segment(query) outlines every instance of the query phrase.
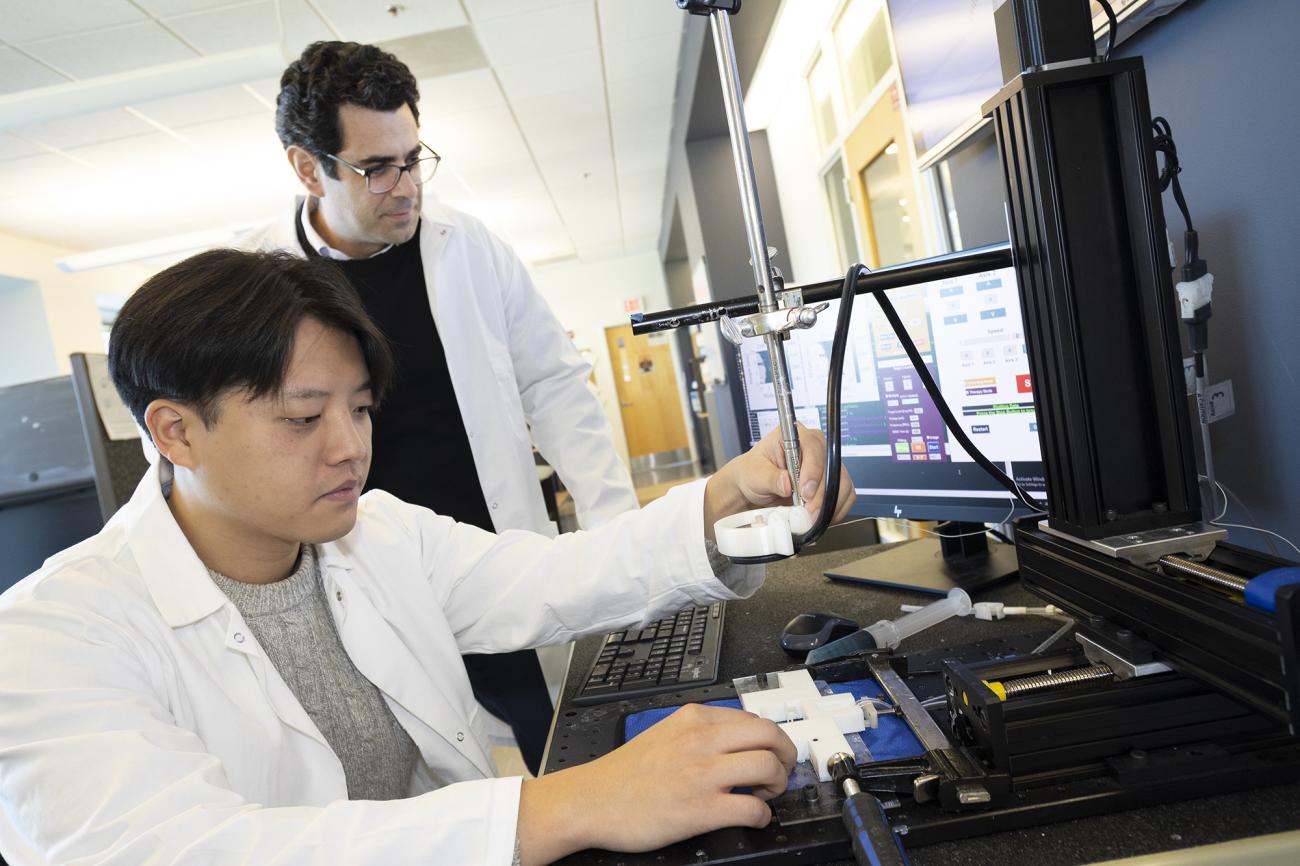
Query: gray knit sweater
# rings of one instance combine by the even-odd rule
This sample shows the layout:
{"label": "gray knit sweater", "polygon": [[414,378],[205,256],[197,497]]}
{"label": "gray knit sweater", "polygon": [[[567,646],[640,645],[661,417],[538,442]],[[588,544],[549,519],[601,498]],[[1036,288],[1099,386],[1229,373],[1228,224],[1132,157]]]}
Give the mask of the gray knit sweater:
{"label": "gray knit sweater", "polygon": [[327,605],[314,547],[303,544],[297,569],[288,578],[266,585],[239,582],[208,569],[213,580],[239,610],[267,656],[341,762],[345,775],[350,800],[386,800],[407,797],[419,752],[408,734],[399,724],[377,688],[358,671],[345,651]]}

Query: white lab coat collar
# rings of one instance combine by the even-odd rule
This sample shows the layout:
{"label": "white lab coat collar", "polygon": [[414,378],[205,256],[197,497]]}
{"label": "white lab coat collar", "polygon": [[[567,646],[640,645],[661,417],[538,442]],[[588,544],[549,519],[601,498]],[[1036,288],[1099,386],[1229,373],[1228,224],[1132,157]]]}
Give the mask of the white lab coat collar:
{"label": "white lab coat collar", "polygon": [[159,612],[169,626],[176,628],[196,622],[216,612],[228,603],[228,599],[212,581],[206,569],[175,520],[163,492],[163,485],[171,481],[173,466],[164,459],[158,459],[146,472],[132,497],[114,516],[108,526],[122,525],[127,545],[139,566],[140,573]]}

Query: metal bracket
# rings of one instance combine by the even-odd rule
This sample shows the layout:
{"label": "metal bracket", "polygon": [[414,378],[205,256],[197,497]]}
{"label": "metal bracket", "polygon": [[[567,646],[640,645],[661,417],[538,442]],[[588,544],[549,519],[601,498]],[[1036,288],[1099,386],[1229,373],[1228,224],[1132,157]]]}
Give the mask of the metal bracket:
{"label": "metal bracket", "polygon": [[1056,537],[1091,548],[1114,558],[1128,561],[1140,567],[1154,569],[1162,556],[1177,554],[1200,562],[1208,557],[1218,542],[1227,538],[1226,530],[1203,523],[1194,523],[1090,540],[1080,538],[1052,528],[1045,519],[1038,524],[1040,530]]}
{"label": "metal bracket", "polygon": [[1153,660],[1139,661],[1099,642],[1093,638],[1078,632],[1075,637],[1081,645],[1088,660],[1094,664],[1103,664],[1110,667],[1117,679],[1124,680],[1161,673],[1169,672],[1171,668],[1165,663]]}
{"label": "metal bracket", "polygon": [[738,14],[743,0],[677,0],[678,7],[694,15],[708,15],[715,10],[721,10],[733,15]]}

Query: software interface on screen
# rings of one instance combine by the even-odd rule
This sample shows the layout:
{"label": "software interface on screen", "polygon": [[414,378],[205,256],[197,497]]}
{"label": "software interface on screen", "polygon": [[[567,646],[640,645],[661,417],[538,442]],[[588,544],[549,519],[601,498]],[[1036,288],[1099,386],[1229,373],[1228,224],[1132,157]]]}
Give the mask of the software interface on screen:
{"label": "software interface on screen", "polygon": [[[986,474],[951,436],[878,304],[868,295],[855,298],[841,382],[842,458],[858,493],[855,514],[993,521],[1012,509],[1009,494]],[[1013,268],[892,289],[889,295],[945,399],[975,445],[1032,494],[1043,494],[1043,475],[1023,325]],[[806,426],[825,428],[827,380],[838,302],[822,313],[813,329],[795,331],[785,346],[797,416]],[[741,364],[751,441],[756,441],[778,424],[769,355],[763,341],[750,339],[741,344]]]}

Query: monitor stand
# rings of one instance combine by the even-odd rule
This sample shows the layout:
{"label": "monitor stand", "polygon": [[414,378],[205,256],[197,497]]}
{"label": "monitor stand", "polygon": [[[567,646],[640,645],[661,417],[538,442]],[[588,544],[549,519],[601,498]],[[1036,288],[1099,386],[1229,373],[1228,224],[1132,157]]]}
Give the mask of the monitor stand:
{"label": "monitor stand", "polygon": [[827,577],[839,581],[872,584],[944,595],[955,586],[970,591],[1013,578],[1018,575],[1018,562],[1014,545],[989,541],[982,524],[950,521],[939,525],[939,538],[926,538],[903,543],[868,557],[825,571]]}

